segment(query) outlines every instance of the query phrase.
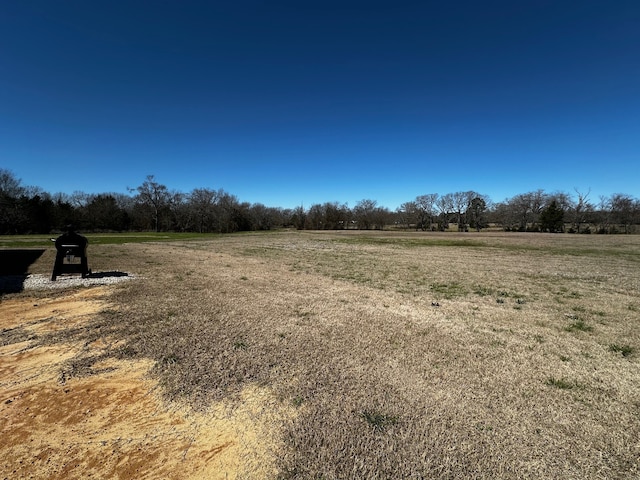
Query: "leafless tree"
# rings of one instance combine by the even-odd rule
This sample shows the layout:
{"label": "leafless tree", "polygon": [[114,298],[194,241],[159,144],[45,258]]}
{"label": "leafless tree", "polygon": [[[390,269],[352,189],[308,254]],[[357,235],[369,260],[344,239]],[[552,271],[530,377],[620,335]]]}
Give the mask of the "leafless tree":
{"label": "leafless tree", "polygon": [[218,200],[218,192],[208,188],[196,188],[189,194],[189,203],[195,219],[195,224],[197,229],[200,233],[213,231],[214,227],[215,211],[215,207]]}
{"label": "leafless tree", "polygon": [[5,169],[0,169],[0,197],[19,198],[24,192],[24,188],[21,184],[21,180],[15,176],[15,174],[9,170]]}
{"label": "leafless tree", "polygon": [[161,210],[168,205],[170,195],[166,186],[155,181],[154,175],[148,175],[143,183],[133,191],[137,191],[137,200],[140,204],[150,208],[152,213],[152,218],[155,231],[159,232],[159,219]]}
{"label": "leafless tree", "polygon": [[359,229],[370,229],[374,227],[375,221],[375,212],[377,205],[377,201],[369,199],[364,199],[357,202],[353,210],[355,219],[357,222]]}
{"label": "leafless tree", "polygon": [[435,214],[435,206],[438,199],[438,194],[434,193],[430,193],[418,196],[417,196],[414,202],[416,207],[416,213],[417,217],[416,228],[421,228],[423,231],[431,228]]}
{"label": "leafless tree", "polygon": [[[414,221],[417,215],[417,206],[415,201],[412,201],[401,204],[396,210],[396,218],[399,225],[404,225],[408,230]],[[416,228],[418,228],[417,223],[416,224]]]}
{"label": "leafless tree", "polygon": [[630,195],[618,193],[611,196],[611,209],[616,223],[622,226],[624,230],[624,233],[630,233],[631,226],[635,215],[634,206],[634,200]]}
{"label": "leafless tree", "polygon": [[436,204],[439,214],[439,230],[442,231],[448,229],[449,223],[449,217],[452,212],[454,207],[453,196],[450,192],[446,194],[441,196],[437,198]]}
{"label": "leafless tree", "polygon": [[588,200],[589,195],[591,190],[590,189],[585,193],[580,192],[578,189],[574,188],[577,196],[576,200],[573,203],[573,221],[574,227],[577,233],[581,233],[582,225],[587,222],[589,216],[593,214],[594,207]]}

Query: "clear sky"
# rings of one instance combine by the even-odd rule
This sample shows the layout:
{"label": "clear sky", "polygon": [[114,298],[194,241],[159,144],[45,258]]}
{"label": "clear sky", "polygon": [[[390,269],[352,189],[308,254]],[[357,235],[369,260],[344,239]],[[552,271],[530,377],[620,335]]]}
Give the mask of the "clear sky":
{"label": "clear sky", "polygon": [[422,194],[475,190],[497,201],[535,189],[591,192],[590,199],[621,192],[640,197],[640,1],[604,0],[314,1],[180,1],[0,0],[0,168],[11,170],[25,185],[38,186],[49,192],[125,193],[151,174],[170,189],[187,193],[196,188],[223,189],[244,201],[282,207],[337,201],[353,207],[359,199],[372,199],[391,209]]}

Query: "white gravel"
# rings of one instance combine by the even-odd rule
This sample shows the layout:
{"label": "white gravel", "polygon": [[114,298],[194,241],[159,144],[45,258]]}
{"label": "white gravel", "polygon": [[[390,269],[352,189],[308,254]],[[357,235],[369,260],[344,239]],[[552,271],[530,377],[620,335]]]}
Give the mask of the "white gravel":
{"label": "white gravel", "polygon": [[133,275],[125,272],[96,272],[83,279],[80,275],[66,275],[58,276],[56,281],[51,281],[50,276],[41,274],[19,275],[14,275],[0,276],[0,292],[17,292],[27,290],[40,290],[101,285],[109,285],[131,280],[137,278]]}

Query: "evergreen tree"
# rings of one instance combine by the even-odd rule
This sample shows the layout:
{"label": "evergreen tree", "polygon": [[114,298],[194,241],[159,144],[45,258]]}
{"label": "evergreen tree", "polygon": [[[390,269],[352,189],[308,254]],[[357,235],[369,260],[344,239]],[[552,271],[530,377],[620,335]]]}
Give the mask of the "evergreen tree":
{"label": "evergreen tree", "polygon": [[540,213],[540,227],[542,231],[548,231],[552,233],[563,232],[564,230],[564,211],[559,206],[555,199]]}

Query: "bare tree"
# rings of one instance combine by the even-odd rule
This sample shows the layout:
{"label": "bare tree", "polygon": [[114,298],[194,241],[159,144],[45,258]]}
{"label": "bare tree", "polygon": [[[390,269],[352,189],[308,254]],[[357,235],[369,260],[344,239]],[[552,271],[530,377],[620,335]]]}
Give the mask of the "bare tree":
{"label": "bare tree", "polygon": [[259,203],[255,203],[250,206],[249,211],[250,216],[251,220],[251,226],[252,230],[269,230],[272,228],[274,220],[274,209],[267,207],[263,204]]}
{"label": "bare tree", "polygon": [[545,205],[546,197],[542,190],[535,191],[516,195],[507,201],[512,212],[512,216],[515,217],[519,230],[524,231],[530,226],[535,225],[538,221],[539,215]]}
{"label": "bare tree", "polygon": [[189,203],[195,219],[195,224],[197,229],[200,233],[212,231],[214,228],[215,208],[218,198],[218,193],[214,190],[206,188],[196,188],[189,194]]}
{"label": "bare tree", "polygon": [[325,226],[325,212],[323,206],[320,204],[313,204],[308,210],[306,220],[306,228],[317,230],[322,230]]}
{"label": "bare tree", "polygon": [[0,197],[4,197],[17,198],[24,194],[24,188],[21,184],[21,180],[15,176],[15,174],[9,170],[5,169],[0,169]]}
{"label": "bare tree", "polygon": [[611,198],[602,195],[599,196],[598,213],[598,233],[610,233],[611,224],[612,218],[612,205]]}
{"label": "bare tree", "polygon": [[630,195],[618,193],[611,196],[611,208],[615,223],[622,225],[625,233],[630,233],[630,228],[633,222],[634,216],[634,200]]}
{"label": "bare tree", "polygon": [[573,224],[577,233],[581,233],[582,224],[587,222],[589,215],[592,215],[594,209],[592,204],[587,201],[590,193],[590,189],[585,194],[574,188],[578,198],[573,203]]}
{"label": "bare tree", "polygon": [[428,229],[430,230],[433,223],[433,219],[435,215],[435,205],[438,199],[438,194],[434,193],[431,193],[417,196],[414,202],[416,207],[416,213],[417,217],[416,228],[421,228],[423,231]]}
{"label": "bare tree", "polygon": [[449,193],[439,197],[436,202],[436,206],[438,210],[439,214],[439,219],[438,226],[440,231],[448,230],[449,222],[449,216],[453,210],[453,197],[451,193]]}
{"label": "bare tree", "polygon": [[368,199],[364,199],[357,202],[353,210],[355,218],[357,222],[359,229],[369,229],[374,227],[375,223],[376,209],[377,205],[377,201]]}
{"label": "bare tree", "polygon": [[23,208],[20,208],[19,198],[24,194],[24,189],[21,184],[21,180],[14,175],[11,171],[4,169],[0,169],[0,234],[11,233],[17,233],[20,224],[26,222],[26,216]]}
{"label": "bare tree", "polygon": [[153,222],[155,231],[159,232],[159,219],[161,210],[168,204],[169,198],[169,193],[167,187],[155,181],[154,175],[148,175],[142,185],[141,185],[133,191],[137,191],[137,199],[139,203],[151,209]]}
{"label": "bare tree", "polygon": [[[340,204],[337,202],[327,202],[321,205],[322,219],[322,229],[332,229],[334,230],[347,228],[346,227],[349,216],[349,207],[345,204]],[[311,208],[310,210],[310,216],[311,214]]]}
{"label": "bare tree", "polygon": [[[400,225],[405,225],[408,230],[411,224],[415,222],[412,221],[416,218],[417,206],[415,201],[411,201],[401,204],[396,210],[396,216],[397,220]],[[418,228],[418,224],[416,222],[416,229]]]}
{"label": "bare tree", "polygon": [[307,215],[304,207],[302,205],[295,207],[292,211],[291,218],[291,222],[295,227],[296,229],[301,230],[305,228]]}

